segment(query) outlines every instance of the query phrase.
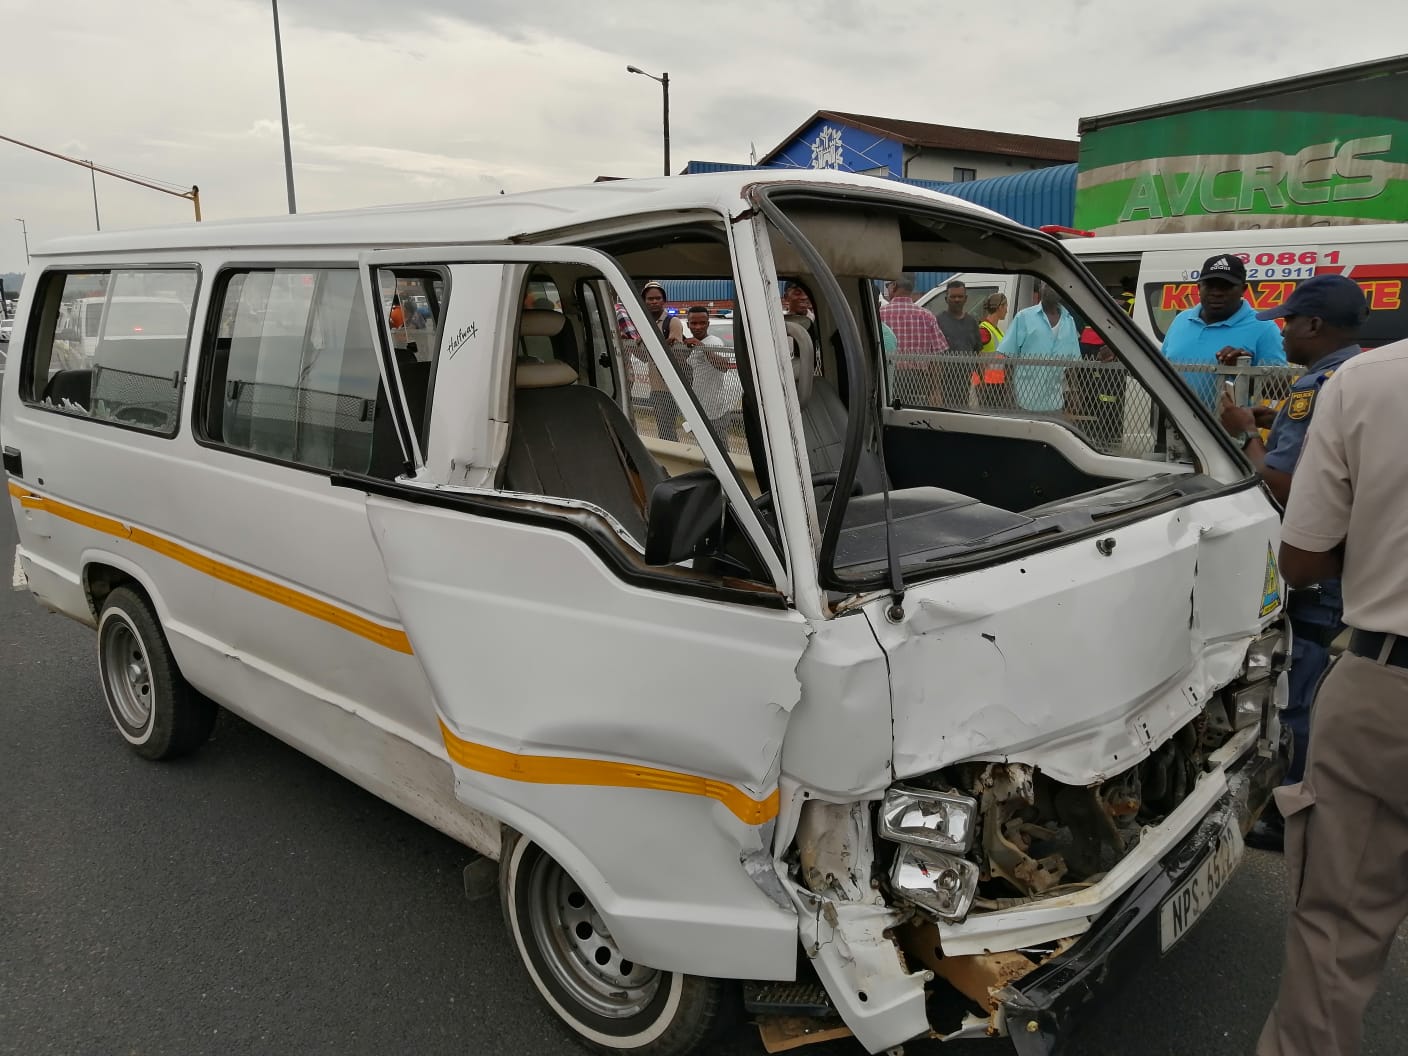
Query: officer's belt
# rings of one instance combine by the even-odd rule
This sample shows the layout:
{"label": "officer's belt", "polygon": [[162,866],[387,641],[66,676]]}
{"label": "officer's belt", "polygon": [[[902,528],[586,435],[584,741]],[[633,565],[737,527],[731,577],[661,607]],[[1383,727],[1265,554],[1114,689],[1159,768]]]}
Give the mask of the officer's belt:
{"label": "officer's belt", "polygon": [[[1356,629],[1352,634],[1349,645],[1349,651],[1358,656],[1391,666],[1408,668],[1408,638],[1377,632],[1369,632]],[[1389,646],[1385,655],[1385,645]]]}

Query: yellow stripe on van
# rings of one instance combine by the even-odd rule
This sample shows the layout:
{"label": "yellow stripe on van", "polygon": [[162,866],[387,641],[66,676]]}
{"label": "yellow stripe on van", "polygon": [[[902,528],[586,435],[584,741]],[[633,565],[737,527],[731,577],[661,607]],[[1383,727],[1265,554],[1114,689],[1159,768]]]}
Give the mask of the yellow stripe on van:
{"label": "yellow stripe on van", "polygon": [[410,655],[414,652],[404,630],[383,625],[329,602],[201,553],[167,538],[32,492],[11,481],[8,485],[9,494],[19,500],[22,508],[39,510],[107,535],[123,538],[211,577],[311,617],[341,628],[391,650]]}
{"label": "yellow stripe on van", "polygon": [[649,789],[703,797],[718,801],[745,824],[760,825],[775,818],[779,810],[779,792],[775,790],[761,801],[756,800],[732,784],[687,774],[639,765],[606,760],[527,755],[522,755],[462,740],[441,721],[439,726],[451,760],[467,769],[498,778],[531,783]]}

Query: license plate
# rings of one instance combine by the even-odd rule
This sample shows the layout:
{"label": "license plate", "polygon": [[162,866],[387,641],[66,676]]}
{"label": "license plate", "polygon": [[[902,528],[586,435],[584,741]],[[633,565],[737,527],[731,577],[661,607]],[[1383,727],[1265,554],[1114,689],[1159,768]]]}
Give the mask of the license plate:
{"label": "license plate", "polygon": [[1208,908],[1233,874],[1244,853],[1244,845],[1240,830],[1235,821],[1229,821],[1217,838],[1212,848],[1188,878],[1162,903],[1160,910],[1161,951],[1166,952],[1187,933]]}

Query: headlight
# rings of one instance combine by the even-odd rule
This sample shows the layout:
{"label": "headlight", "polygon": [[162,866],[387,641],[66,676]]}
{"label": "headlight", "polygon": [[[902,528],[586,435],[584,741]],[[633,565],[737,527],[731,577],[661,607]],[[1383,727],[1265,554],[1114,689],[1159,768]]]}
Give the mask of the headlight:
{"label": "headlight", "polygon": [[1235,730],[1241,730],[1259,724],[1268,703],[1273,699],[1276,683],[1264,679],[1234,693],[1232,697],[1232,720]]}
{"label": "headlight", "polygon": [[959,922],[967,915],[976,892],[979,876],[979,866],[963,858],[917,846],[905,846],[898,849],[891,873],[891,885],[894,893],[932,912],[942,920]]}
{"label": "headlight", "polygon": [[880,812],[880,835],[896,842],[921,845],[959,854],[966,853],[971,844],[978,803],[973,798],[959,794],[897,785],[887,790]]}
{"label": "headlight", "polygon": [[1265,679],[1285,668],[1286,654],[1284,633],[1277,628],[1264,633],[1252,642],[1248,649],[1244,663],[1243,679],[1250,681]]}

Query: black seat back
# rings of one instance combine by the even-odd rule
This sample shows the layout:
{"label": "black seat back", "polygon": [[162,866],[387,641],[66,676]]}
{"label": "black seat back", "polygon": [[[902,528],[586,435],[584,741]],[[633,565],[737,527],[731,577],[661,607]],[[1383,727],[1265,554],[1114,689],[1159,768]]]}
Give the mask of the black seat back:
{"label": "black seat back", "polygon": [[610,512],[634,538],[643,543],[650,495],[655,485],[666,478],[662,467],[653,459],[622,409],[598,389],[583,385],[573,384],[517,389],[503,485],[506,490],[587,501]]}
{"label": "black seat back", "polygon": [[[839,472],[845,444],[848,411],[837,392],[825,378],[815,377],[812,382],[810,394],[801,408],[803,434],[807,447],[812,473]],[[882,462],[873,451],[863,447],[857,470],[857,481],[864,494],[878,493],[885,487],[886,479]]]}

